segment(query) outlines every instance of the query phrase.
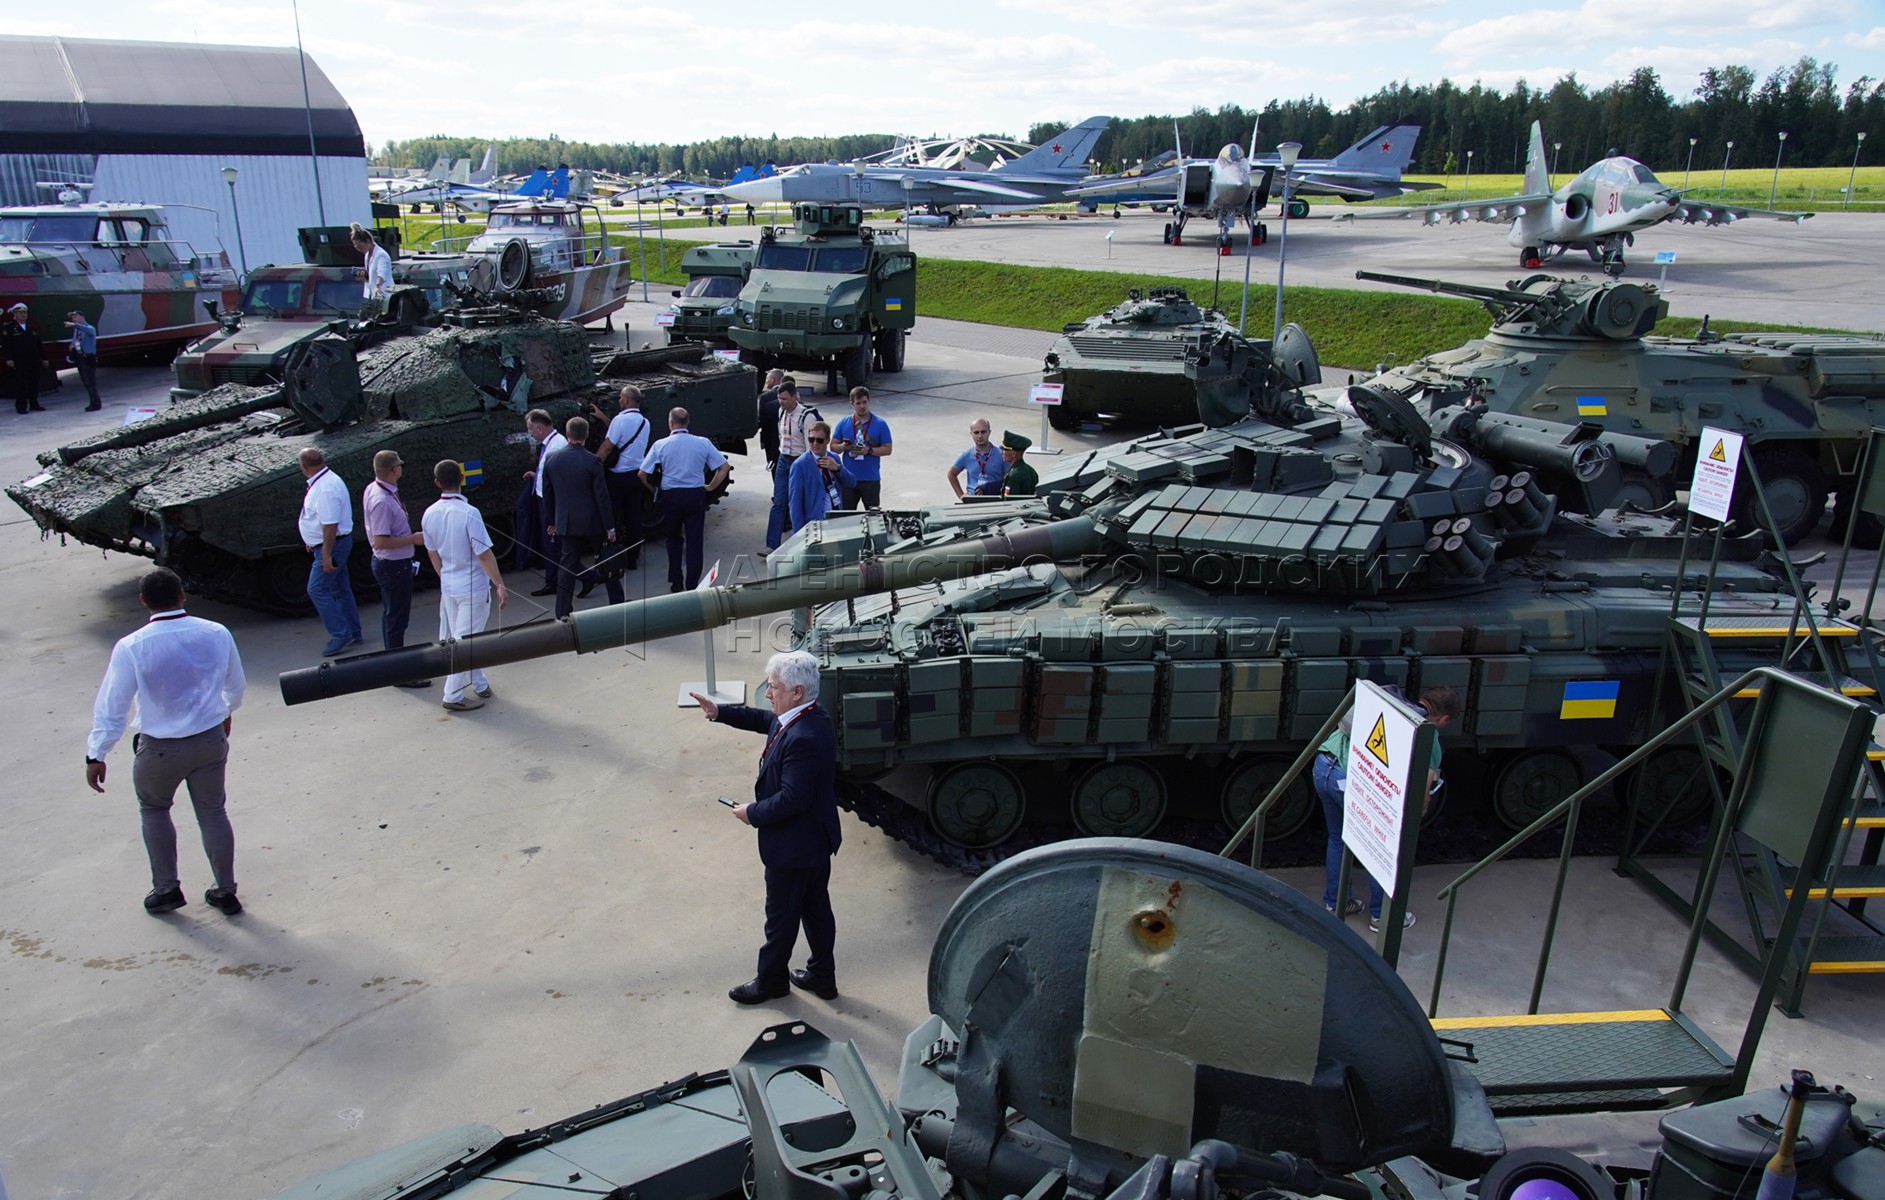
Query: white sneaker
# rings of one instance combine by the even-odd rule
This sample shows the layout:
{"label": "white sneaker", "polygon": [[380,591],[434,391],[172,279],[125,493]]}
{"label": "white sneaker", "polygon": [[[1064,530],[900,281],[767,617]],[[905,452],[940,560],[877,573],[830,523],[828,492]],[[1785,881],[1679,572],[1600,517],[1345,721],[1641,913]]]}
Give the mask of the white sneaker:
{"label": "white sneaker", "polygon": [[[1381,916],[1371,916],[1368,925],[1370,932],[1379,932],[1381,925]],[[1403,928],[1412,928],[1416,923],[1415,914],[1410,911],[1404,914]]]}

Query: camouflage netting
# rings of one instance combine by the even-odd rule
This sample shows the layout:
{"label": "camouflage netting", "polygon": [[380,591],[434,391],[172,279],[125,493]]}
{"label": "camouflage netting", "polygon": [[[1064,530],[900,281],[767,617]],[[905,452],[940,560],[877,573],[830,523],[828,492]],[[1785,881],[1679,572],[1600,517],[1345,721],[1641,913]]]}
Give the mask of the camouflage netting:
{"label": "camouflage netting", "polygon": [[[368,423],[393,416],[420,421],[502,405],[522,413],[531,400],[565,395],[588,388],[596,381],[586,334],[581,327],[561,322],[533,322],[528,324],[481,328],[446,327],[390,342],[363,353],[359,365]],[[521,375],[529,377],[526,389],[516,387]]]}
{"label": "camouflage netting", "polygon": [[205,427],[261,410],[285,405],[279,385],[255,387],[229,383],[187,400],[177,402],[145,419],[61,446],[57,450],[40,452],[36,459],[44,466],[59,462],[72,463],[99,451],[150,444],[177,434]]}

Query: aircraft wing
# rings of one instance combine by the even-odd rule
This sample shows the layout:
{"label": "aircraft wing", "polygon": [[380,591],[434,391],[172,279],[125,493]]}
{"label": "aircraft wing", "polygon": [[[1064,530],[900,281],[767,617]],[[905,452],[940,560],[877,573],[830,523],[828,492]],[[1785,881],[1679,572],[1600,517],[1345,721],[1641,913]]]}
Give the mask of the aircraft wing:
{"label": "aircraft wing", "polygon": [[1291,176],[1288,185],[1290,195],[1322,195],[1335,196],[1350,200],[1371,200],[1381,197],[1374,188],[1350,186],[1313,173]]}
{"label": "aircraft wing", "polygon": [[1041,203],[1045,198],[1038,193],[1000,185],[974,177],[956,178],[957,172],[950,172],[950,177],[942,178],[892,171],[880,172],[864,172],[871,178],[899,184],[909,193],[918,193],[932,189],[943,191],[963,191],[1029,203]]}
{"label": "aircraft wing", "polygon": [[1788,221],[1797,224],[1812,216],[1812,212],[1792,212],[1757,209],[1683,199],[1676,210],[1668,219],[1689,224],[1699,223],[1711,226],[1726,225],[1736,221],[1756,217]]}
{"label": "aircraft wing", "polygon": [[1140,175],[1098,178],[1066,189],[1065,195],[1070,198],[1098,198],[1116,195],[1159,192],[1162,188],[1166,194],[1175,194],[1179,174],[1187,163],[1176,163],[1163,169]]}
{"label": "aircraft wing", "polygon": [[1424,225],[1437,225],[1443,222],[1457,224],[1470,220],[1509,223],[1534,208],[1550,204],[1552,198],[1549,192],[1421,206],[1351,210],[1335,215],[1336,220],[1407,218],[1419,218]]}

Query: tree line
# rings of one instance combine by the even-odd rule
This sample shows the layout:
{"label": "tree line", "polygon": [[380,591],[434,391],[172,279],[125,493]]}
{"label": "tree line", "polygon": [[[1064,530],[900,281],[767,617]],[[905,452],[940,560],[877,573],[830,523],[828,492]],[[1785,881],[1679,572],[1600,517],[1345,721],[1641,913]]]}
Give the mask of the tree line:
{"label": "tree line", "polygon": [[[1403,120],[1423,126],[1411,174],[1448,174],[1464,168],[1469,150],[1474,171],[1522,173],[1531,122],[1540,121],[1551,153],[1571,172],[1614,152],[1637,158],[1666,173],[1692,162],[1699,171],[1772,164],[1785,131],[1785,163],[1794,166],[1842,166],[1852,161],[1858,134],[1885,135],[1885,81],[1863,76],[1840,89],[1836,65],[1805,58],[1762,79],[1749,67],[1734,65],[1703,70],[1688,97],[1678,102],[1652,68],[1640,67],[1627,78],[1592,91],[1571,72],[1545,89],[1520,81],[1508,92],[1475,83],[1465,89],[1446,79],[1431,85],[1392,84],[1337,111],[1313,96],[1250,110],[1233,104],[1186,114],[1117,118],[1096,145],[1095,158],[1104,170],[1120,170],[1174,148],[1174,121],[1186,155],[1210,157],[1228,142],[1248,146],[1256,125],[1259,154],[1288,139],[1302,143],[1304,157],[1332,157],[1380,125]],[[886,133],[826,137],[732,136],[691,143],[598,143],[565,141],[553,134],[545,138],[489,139],[437,136],[390,142],[371,157],[378,166],[425,168],[441,156],[477,159],[487,145],[495,146],[497,171],[523,173],[540,165],[724,180],[746,163],[848,160],[888,150],[898,139]],[[1026,139],[1037,144],[1064,128],[1065,121],[1033,125]]]}

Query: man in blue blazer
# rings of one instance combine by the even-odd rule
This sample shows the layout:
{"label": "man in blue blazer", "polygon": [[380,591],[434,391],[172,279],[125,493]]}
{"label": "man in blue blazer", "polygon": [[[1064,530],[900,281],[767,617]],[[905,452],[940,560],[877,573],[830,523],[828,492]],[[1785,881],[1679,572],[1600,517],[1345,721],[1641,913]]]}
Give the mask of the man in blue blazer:
{"label": "man in blue blazer", "polygon": [[794,530],[802,529],[813,521],[822,520],[832,509],[841,509],[843,489],[853,488],[856,481],[849,467],[841,460],[828,452],[832,432],[826,423],[819,420],[806,428],[807,451],[792,462],[789,468],[788,491],[790,519]]}
{"label": "man in blue blazer", "polygon": [[[756,830],[766,887],[764,940],[755,978],[728,991],[739,1004],[756,1004],[786,996],[793,984],[829,1001],[837,997],[834,959],[835,923],[829,897],[830,862],[841,842],[835,791],[836,743],[829,715],[816,704],[820,676],[815,656],[798,651],[775,655],[768,664],[766,685],[772,712],[749,706],[719,705],[706,696],[691,692],[706,719],[769,736],[759,763],[752,802],[734,807],[733,816]],[[804,969],[787,969],[802,926],[810,956]]]}

